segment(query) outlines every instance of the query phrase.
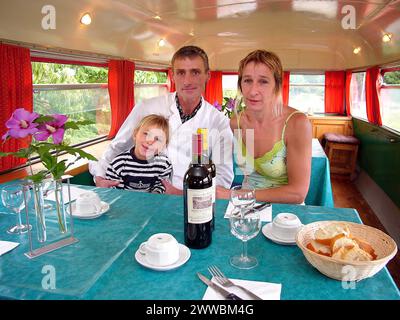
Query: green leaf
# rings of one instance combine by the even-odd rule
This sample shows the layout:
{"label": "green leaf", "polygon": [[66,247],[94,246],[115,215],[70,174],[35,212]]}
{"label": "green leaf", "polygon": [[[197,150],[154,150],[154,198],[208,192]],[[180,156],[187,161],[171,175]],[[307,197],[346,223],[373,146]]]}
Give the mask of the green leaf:
{"label": "green leaf", "polygon": [[69,121],[64,124],[64,128],[65,130],[68,129],[79,129],[79,126],[75,123],[77,122]]}
{"label": "green leaf", "polygon": [[35,118],[34,123],[39,123],[39,124],[48,122],[56,120],[53,118],[55,117],[40,115],[42,116],[39,116],[36,120]]}
{"label": "green leaf", "polygon": [[40,148],[39,151],[39,156],[43,164],[46,168],[50,170],[56,165],[57,161],[55,157],[50,154],[49,150],[46,149],[48,148]]}
{"label": "green leaf", "polygon": [[57,164],[56,165],[51,171],[54,178],[55,179],[62,179],[60,178],[64,175],[66,168],[66,160],[63,160]]}
{"label": "green leaf", "polygon": [[37,173],[33,175],[27,176],[27,179],[31,180],[35,183],[41,182],[41,181],[45,179],[45,178],[49,172],[50,171],[44,170],[42,170]]}
{"label": "green leaf", "polygon": [[64,128],[67,129],[79,129],[80,126],[94,124],[96,123],[93,121],[88,120],[84,120],[82,121],[69,121],[64,124]]}

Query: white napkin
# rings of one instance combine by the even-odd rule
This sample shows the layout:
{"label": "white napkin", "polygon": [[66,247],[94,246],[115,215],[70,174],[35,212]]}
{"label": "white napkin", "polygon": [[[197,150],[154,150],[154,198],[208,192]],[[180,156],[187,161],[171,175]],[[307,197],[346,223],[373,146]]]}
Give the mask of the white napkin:
{"label": "white napkin", "polygon": [[19,245],[19,243],[7,241],[0,241],[0,256],[10,251]]}
{"label": "white napkin", "polygon": [[[261,222],[268,222],[272,221],[272,203],[271,206],[267,207],[260,211],[260,218]],[[230,215],[234,208],[232,203],[230,201],[229,203],[225,213],[225,218],[229,218]],[[257,205],[258,205],[258,203],[254,204]]]}
{"label": "white napkin", "polygon": [[[89,192],[87,191],[89,190],[77,188],[79,187],[70,186],[71,196],[71,202],[75,200],[79,197],[80,194]],[[69,202],[68,189],[67,185],[64,185],[63,188],[63,196],[64,204],[70,203]],[[55,201],[55,194],[53,190],[52,193],[51,191],[45,199],[47,200],[54,201]]]}
{"label": "white napkin", "polygon": [[[280,297],[282,285],[281,284],[264,282],[257,281],[253,281],[234,279],[229,279],[234,283],[242,286],[249,290],[250,290],[264,300],[280,300]],[[208,286],[202,300],[226,300],[222,295]],[[235,294],[239,297],[245,300],[255,300],[241,289],[231,286],[233,287],[223,287],[228,291]],[[213,277],[211,281],[218,284],[218,283]]]}

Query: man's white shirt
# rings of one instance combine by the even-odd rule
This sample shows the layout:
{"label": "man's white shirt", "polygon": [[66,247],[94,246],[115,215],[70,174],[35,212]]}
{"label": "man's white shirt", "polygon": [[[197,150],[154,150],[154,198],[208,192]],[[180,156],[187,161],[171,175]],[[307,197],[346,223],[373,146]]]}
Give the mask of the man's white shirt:
{"label": "man's white shirt", "polygon": [[122,125],[114,139],[97,162],[93,161],[89,161],[89,170],[92,175],[104,177],[108,166],[117,155],[131,148],[134,145],[132,136],[135,128],[143,117],[152,114],[162,115],[169,120],[170,140],[166,152],[173,166],[173,171],[172,182],[173,186],[179,189],[183,189],[183,179],[191,161],[192,143],[192,134],[196,133],[198,128],[208,128],[210,155],[216,166],[217,176],[217,184],[226,188],[230,188],[234,177],[233,170],[232,154],[233,142],[233,135],[229,125],[229,119],[222,113],[202,98],[202,105],[194,117],[182,124],[175,98],[176,93],[171,93],[166,95],[144,100],[136,105]]}

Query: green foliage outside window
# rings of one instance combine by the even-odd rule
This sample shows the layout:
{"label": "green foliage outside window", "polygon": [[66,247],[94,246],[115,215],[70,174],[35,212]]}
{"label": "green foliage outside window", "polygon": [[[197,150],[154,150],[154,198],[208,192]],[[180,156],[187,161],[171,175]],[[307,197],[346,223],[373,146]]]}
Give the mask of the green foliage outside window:
{"label": "green foliage outside window", "polygon": [[167,81],[167,73],[162,71],[161,72],[153,71],[149,71],[135,70],[135,84],[165,84]]}
{"label": "green foliage outside window", "polygon": [[394,71],[390,72],[385,72],[383,80],[385,85],[400,85],[400,71]]}
{"label": "green foliage outside window", "polygon": [[[109,133],[111,113],[108,90],[107,87],[85,88],[81,88],[67,89],[62,87],[58,88],[45,89],[35,85],[34,90],[34,111],[41,114],[52,114],[57,113],[66,115],[72,120],[79,121],[90,120],[96,124],[84,126],[78,130],[67,132],[65,138],[68,143],[72,145],[87,141]],[[48,63],[34,62],[32,64],[33,85],[52,84],[58,85],[63,84],[107,84],[108,80],[108,68],[74,65],[68,65]]]}

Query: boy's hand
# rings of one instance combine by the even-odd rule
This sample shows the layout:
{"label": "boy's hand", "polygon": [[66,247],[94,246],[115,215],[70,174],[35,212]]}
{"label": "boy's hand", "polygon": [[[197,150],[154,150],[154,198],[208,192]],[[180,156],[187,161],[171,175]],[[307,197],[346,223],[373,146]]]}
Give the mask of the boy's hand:
{"label": "boy's hand", "polygon": [[109,180],[100,176],[96,176],[95,179],[95,183],[97,187],[110,188],[118,185],[119,183],[119,181],[111,180]]}
{"label": "boy's hand", "polygon": [[178,189],[171,184],[168,180],[164,179],[161,180],[161,181],[165,188],[165,194],[179,195],[183,195],[183,191],[179,189]]}

